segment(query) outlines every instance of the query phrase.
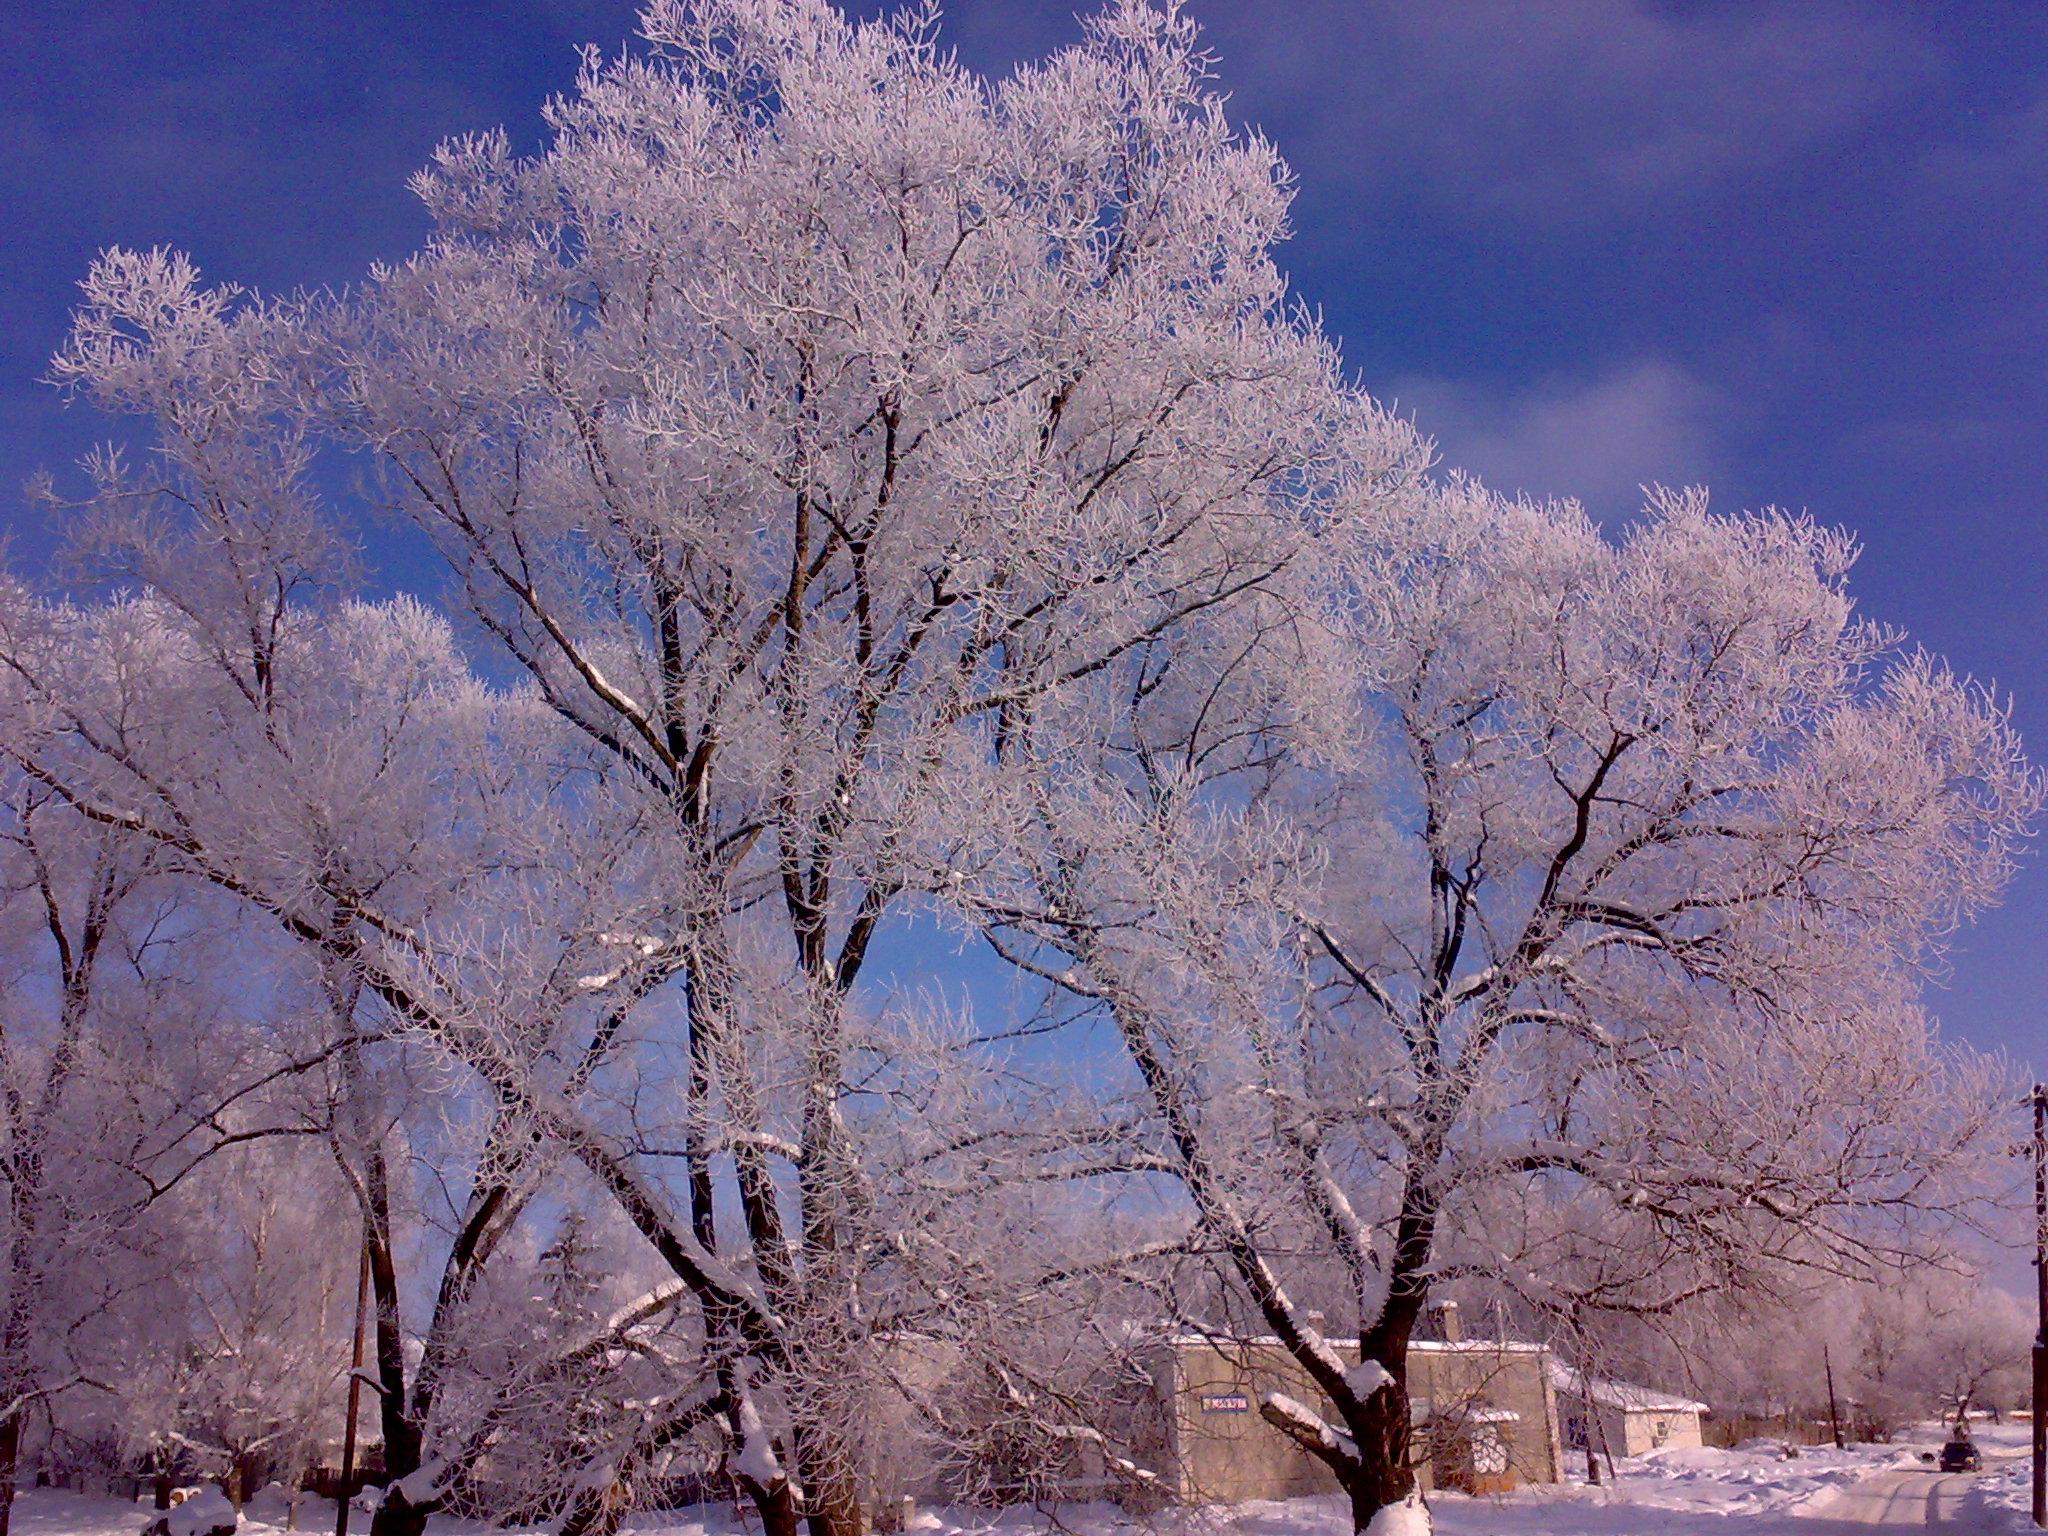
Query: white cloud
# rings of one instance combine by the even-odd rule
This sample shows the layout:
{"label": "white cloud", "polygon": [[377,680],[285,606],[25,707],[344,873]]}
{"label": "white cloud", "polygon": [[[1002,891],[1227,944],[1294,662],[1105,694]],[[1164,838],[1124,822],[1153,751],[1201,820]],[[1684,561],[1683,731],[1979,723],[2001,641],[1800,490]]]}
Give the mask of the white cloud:
{"label": "white cloud", "polygon": [[1715,392],[1669,361],[1651,358],[1623,365],[1588,379],[1549,378],[1522,392],[1427,375],[1398,380],[1384,396],[1437,443],[1443,467],[1468,471],[1502,492],[1577,499],[1596,517],[1626,516],[1640,507],[1640,487],[1647,483],[1690,484],[1710,480],[1715,464]]}

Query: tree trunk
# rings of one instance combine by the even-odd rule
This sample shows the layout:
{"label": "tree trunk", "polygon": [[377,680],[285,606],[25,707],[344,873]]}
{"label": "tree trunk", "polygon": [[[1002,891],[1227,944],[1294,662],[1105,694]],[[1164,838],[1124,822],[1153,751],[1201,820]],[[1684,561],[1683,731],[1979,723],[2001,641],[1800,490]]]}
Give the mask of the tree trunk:
{"label": "tree trunk", "polygon": [[1382,1510],[1397,1505],[1413,1497],[1416,1492],[1414,1479],[1411,1473],[1407,1478],[1407,1487],[1399,1493],[1380,1485],[1354,1488],[1348,1491],[1355,1536],[1362,1536]]}
{"label": "tree trunk", "polygon": [[1338,1470],[1339,1480],[1350,1502],[1355,1532],[1364,1532],[1381,1509],[1400,1503],[1417,1493],[1417,1481],[1410,1455],[1410,1406],[1402,1367],[1386,1366],[1395,1379],[1393,1385],[1372,1394],[1347,1426],[1357,1448],[1357,1461]]}
{"label": "tree trunk", "polygon": [[763,1488],[747,1479],[745,1485],[761,1518],[763,1531],[761,1536],[801,1536],[802,1513],[795,1489],[786,1479],[769,1488]]}
{"label": "tree trunk", "polygon": [[[380,1396],[380,1421],[386,1492],[373,1517],[370,1536],[422,1536],[432,1509],[411,1504],[397,1489],[400,1481],[421,1469],[423,1440],[419,1426],[407,1415],[404,1405],[404,1371],[401,1339],[395,1326],[388,1326],[379,1307],[377,1360],[379,1380],[384,1389]],[[372,1271],[377,1272],[376,1244],[373,1244]]]}
{"label": "tree trunk", "polygon": [[1364,1532],[1381,1510],[1416,1496],[1418,1486],[1411,1451],[1412,1413],[1407,1381],[1407,1356],[1413,1320],[1420,1307],[1411,1294],[1388,1306],[1377,1329],[1361,1341],[1361,1359],[1377,1363],[1389,1378],[1386,1384],[1344,1408],[1343,1424],[1355,1447],[1356,1456],[1329,1460],[1350,1503],[1355,1531]]}
{"label": "tree trunk", "polygon": [[[389,1172],[375,1117],[360,1044],[350,1040],[341,1055],[348,1109],[352,1120],[353,1146],[337,1140],[334,1154],[348,1168],[350,1150],[362,1161],[354,1173],[362,1206],[363,1231],[374,1306],[374,1355],[386,1493],[373,1516],[370,1536],[422,1536],[432,1510],[415,1505],[397,1490],[401,1481],[420,1470],[424,1436],[408,1390],[394,1247]],[[355,1008],[356,994],[350,985],[335,985],[335,1019],[346,1030]],[[348,1498],[351,1490],[343,1486],[340,1496]]]}
{"label": "tree trunk", "polygon": [[372,1519],[371,1536],[422,1536],[432,1510],[413,1504],[396,1491],[399,1483],[420,1469],[423,1449],[422,1429],[410,1413],[391,1222],[388,1173],[381,1147],[370,1141],[365,1148],[364,1189],[369,1204],[365,1230],[374,1303],[374,1345],[386,1494]]}
{"label": "tree trunk", "polygon": [[395,1481],[387,1487],[387,1495],[378,1505],[372,1520],[371,1536],[422,1536],[432,1512],[430,1508],[414,1505],[395,1489]]}
{"label": "tree trunk", "polygon": [[8,1536],[11,1525],[11,1514],[16,1486],[23,1411],[18,1408],[0,1422],[0,1536]]}
{"label": "tree trunk", "polygon": [[262,1451],[244,1452],[235,1455],[231,1469],[229,1495],[238,1510],[253,1498],[269,1480],[268,1475],[271,1469],[268,1456]]}
{"label": "tree trunk", "polygon": [[858,1479],[848,1468],[833,1468],[809,1485],[810,1498],[807,1519],[810,1536],[866,1536],[866,1514]]}

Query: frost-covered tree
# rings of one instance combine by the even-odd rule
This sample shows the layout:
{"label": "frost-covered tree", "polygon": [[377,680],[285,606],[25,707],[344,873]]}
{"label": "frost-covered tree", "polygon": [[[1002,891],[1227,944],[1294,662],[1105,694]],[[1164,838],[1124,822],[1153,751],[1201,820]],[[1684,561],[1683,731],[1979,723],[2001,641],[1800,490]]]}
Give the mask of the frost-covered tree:
{"label": "frost-covered tree", "polygon": [[[288,1050],[254,1097],[229,1084],[190,1153],[291,1127],[325,1138],[357,1199],[376,1299],[377,1408],[391,1477],[376,1536],[414,1536],[498,1460],[536,1469],[535,1508],[582,1532],[617,1521],[617,1488],[707,1435],[773,1535],[856,1536],[880,1437],[986,1444],[1020,1464],[1093,1443],[1056,1310],[1189,1246],[1211,1252],[1332,1405],[1268,1401],[1266,1415],[1333,1467],[1362,1527],[1408,1498],[1405,1344],[1431,1286],[1468,1271],[1542,1309],[1664,1308],[1798,1251],[1851,1265],[1894,1212],[1940,1205],[1973,1070],[1934,1047],[1914,987],[1949,925],[1995,894],[2037,791],[1995,706],[1849,615],[1844,541],[1788,517],[1726,519],[1669,497],[1617,541],[1576,515],[1421,482],[1422,447],[1350,383],[1274,265],[1290,189],[1271,147],[1227,124],[1190,26],[1173,9],[1119,0],[1054,58],[987,81],[946,55],[925,10],[857,24],[819,0],[655,0],[626,56],[591,56],[530,159],[495,134],[451,142],[414,182],[434,221],[427,245],[349,294],[274,301],[204,284],[182,257],[113,251],[96,263],[57,375],[100,408],[138,420],[149,452],[94,456],[91,493],[65,508],[77,593],[0,592],[0,721],[14,771],[112,846],[267,924],[259,999]],[[1113,1059],[1060,1084],[1020,1070],[946,968],[948,936],[977,931],[1058,1011],[1106,1024]],[[315,492],[318,454],[352,455],[446,563],[450,605],[361,601],[348,541]],[[565,1204],[620,1235],[586,1317],[535,1318],[526,1272],[493,1267]],[[1076,1191],[1138,1178],[1178,1188],[1185,1233],[1076,1223]],[[1292,1256],[1342,1277],[1366,1358],[1348,1360],[1287,1289]],[[907,1339],[949,1360],[960,1390],[936,1391],[904,1362]],[[1046,1368],[1007,1359],[1005,1319],[1033,1319]],[[551,1401],[573,1389],[589,1408],[565,1446]]]}
{"label": "frost-covered tree", "polygon": [[[94,1124],[109,1104],[90,1020],[93,1003],[112,989],[99,972],[103,958],[121,942],[112,932],[116,909],[143,876],[143,862],[123,855],[118,841],[85,834],[45,797],[16,784],[0,851],[4,864],[5,1012],[0,1021],[0,1242],[0,1536],[8,1526],[21,1442],[31,1411],[93,1381],[94,1361],[76,1356],[72,1326],[109,1299],[104,1287],[87,1283],[94,1265],[103,1264],[116,1291],[136,1274],[119,1260],[130,1236],[131,1191],[91,1146],[96,1130],[119,1137],[121,1127]],[[70,839],[84,843],[84,857],[74,855]]]}
{"label": "frost-covered tree", "polygon": [[1927,1315],[1931,1324],[1923,1336],[1922,1350],[1938,1410],[1946,1414],[1961,1413],[1998,1420],[2006,1412],[2027,1405],[2031,1386],[2027,1365],[2039,1322],[2027,1299],[1976,1274],[1949,1275],[1929,1288]]}
{"label": "frost-covered tree", "polygon": [[[1046,734],[1042,829],[1029,892],[990,902],[996,939],[1113,1026],[1127,1050],[1131,1141],[1173,1168],[1196,1220],[1328,1405],[1269,1397],[1263,1415],[1338,1475],[1360,1528],[1413,1515],[1406,1349],[1433,1289],[1469,1276],[1555,1317],[1661,1312],[1794,1261],[1849,1269],[1897,1244],[1907,1214],[1943,1209],[1984,1128],[2009,1102],[1998,1071],[1936,1043],[1917,986],[1956,922],[1998,894],[2040,791],[1997,702],[1850,611],[1850,542],[1796,517],[1712,515],[1700,495],[1661,495],[1616,538],[1571,509],[1509,504],[1459,482],[1403,501],[1339,563],[1313,618],[1275,616],[1234,651],[1162,644],[1108,749]],[[1290,1291],[1303,1257],[1347,1272],[1358,1352],[1338,1347]]]}
{"label": "frost-covered tree", "polygon": [[356,1274],[355,1244],[333,1241],[333,1212],[346,1203],[320,1148],[295,1139],[268,1138],[211,1171],[219,1176],[187,1184],[184,1198],[164,1203],[163,1213],[180,1231],[168,1246],[174,1263],[155,1294],[161,1314],[124,1366],[119,1391],[144,1411],[131,1416],[137,1432],[225,1483],[238,1503],[274,1479],[295,1483],[317,1444],[334,1436],[340,1424]]}
{"label": "frost-covered tree", "polygon": [[[214,1158],[256,1141],[322,1136],[328,1120],[316,1078],[325,1052],[294,1055],[300,1044],[289,973],[263,973],[264,932],[237,923],[234,906],[182,875],[163,847],[80,812],[62,789],[16,764],[0,775],[8,799],[0,830],[0,958],[5,984],[0,1019],[0,1247],[0,1384],[0,1501],[4,1501],[24,1433],[36,1423],[55,1440],[125,1442],[143,1455],[172,1448],[185,1428],[184,1393],[164,1397],[154,1363],[175,1359],[174,1377],[189,1379],[199,1359],[237,1357],[245,1395],[302,1393],[306,1383],[256,1363],[253,1339],[270,1325],[246,1320],[230,1342],[226,1310],[211,1306],[240,1262],[241,1229],[223,1213],[239,1199],[285,1200],[281,1178],[222,1188],[206,1179]],[[267,1346],[274,1365],[318,1344],[312,1335]],[[144,1399],[157,1410],[142,1443],[128,1432]],[[294,1181],[311,1197],[319,1179]]]}
{"label": "frost-covered tree", "polygon": [[585,1218],[575,1208],[564,1213],[548,1246],[537,1256],[541,1291],[537,1298],[545,1306],[551,1331],[566,1332],[587,1327],[594,1318],[594,1300],[600,1283],[592,1265],[598,1250],[587,1234]]}
{"label": "frost-covered tree", "polygon": [[1840,1392],[1857,1404],[1853,1418],[1860,1431],[1885,1440],[1915,1425],[1994,1415],[2026,1401],[2027,1365],[2037,1324],[2031,1304],[1972,1269],[1951,1265],[1840,1286],[1824,1294],[1807,1314],[1807,1330],[1829,1341]]}
{"label": "frost-covered tree", "polygon": [[[151,422],[155,453],[95,460],[96,494],[70,514],[82,563],[127,594],[92,610],[17,600],[0,625],[23,761],[100,824],[128,832],[275,921],[300,946],[342,1032],[398,1034],[448,1068],[473,1115],[454,1139],[457,1217],[417,1369],[405,1364],[397,1278],[377,1268],[379,1401],[394,1484],[378,1515],[381,1536],[416,1530],[527,1396],[476,1381],[469,1423],[447,1423],[446,1352],[483,1264],[551,1177],[584,1180],[620,1213],[668,1275],[570,1347],[579,1360],[652,1350],[686,1312],[695,1361],[674,1360],[617,1454],[626,1461],[712,1421],[774,1536],[856,1530],[873,1394],[901,1391],[887,1359],[903,1328],[989,1341],[990,1284],[1039,1294],[1074,1275],[1076,1259],[961,1264],[990,1235],[989,1193],[1093,1130],[1030,1137],[968,1010],[885,982],[891,945],[916,977],[950,898],[1002,862],[1031,797],[1020,732],[1048,712],[1082,722],[1142,681],[1149,647],[1281,586],[1370,496],[1420,465],[1415,439],[1341,379],[1333,349],[1291,303],[1270,251],[1286,229],[1287,177],[1269,146],[1228,127],[1187,23],[1148,4],[1116,4],[1070,49],[999,82],[975,78],[941,50],[925,12],[857,25],[817,0],[663,0],[644,15],[645,49],[588,63],[533,160],[494,135],[451,143],[415,184],[436,221],[428,246],[346,299],[266,302],[203,285],[178,257],[112,252],[95,267],[59,375],[98,404]],[[449,627],[411,607],[349,604],[349,561],[316,506],[308,464],[321,442],[366,456],[454,573],[477,665],[520,686],[485,687]],[[339,1094],[376,1251],[379,1104],[369,1067]],[[1116,1177],[1128,1167],[1077,1156],[1054,1177]]]}
{"label": "frost-covered tree", "polygon": [[[552,823],[533,812],[542,794],[490,749],[523,740],[520,709],[499,706],[469,685],[442,625],[413,605],[292,612],[291,549],[263,503],[215,493],[219,521],[173,532],[140,520],[116,536],[109,523],[89,529],[103,557],[153,571],[145,597],[86,610],[28,604],[9,610],[9,656],[18,686],[8,743],[24,773],[82,821],[151,851],[177,873],[239,903],[250,922],[234,947],[249,1001],[274,1047],[245,1063],[221,1034],[189,1056],[208,1088],[141,1171],[150,1198],[172,1199],[218,1149],[287,1133],[320,1139],[357,1203],[347,1249],[367,1241],[372,1272],[375,1402],[383,1440],[401,1473],[416,1469],[463,1301],[534,1190],[535,1151],[502,1114],[479,1113],[443,1070],[426,1073],[439,1102],[426,1114],[415,1091],[426,1066],[406,1054],[406,1016],[355,959],[341,912],[372,890],[414,922],[492,921],[485,904],[458,900],[488,863],[515,886]],[[422,1248],[403,1229],[422,1204],[403,1179],[405,1139],[447,1157],[472,1187],[455,1195],[442,1242]],[[220,585],[285,603],[265,626],[229,625],[237,651],[184,616],[215,611]],[[416,1351],[406,1328],[407,1249],[427,1259],[427,1330]],[[156,381],[196,396],[203,375],[190,355],[165,366]],[[211,533],[223,561],[246,561],[249,569],[226,573],[189,553]],[[216,381],[233,379],[239,362],[218,360]]]}
{"label": "frost-covered tree", "polygon": [[0,773],[0,1220],[0,1536],[7,1530],[22,1444],[32,1426],[57,1424],[78,1397],[111,1392],[125,1365],[115,1343],[147,1317],[168,1274],[172,1243],[151,1210],[148,1171],[190,1129],[189,1116],[211,1081],[197,1063],[197,1043],[218,1030],[217,995],[203,977],[186,978],[181,967],[209,947],[198,940],[156,853],[77,815],[50,789],[18,774]]}
{"label": "frost-covered tree", "polygon": [[1794,1416],[1824,1423],[1829,1417],[1827,1378],[1831,1369],[1844,1430],[1851,1436],[1888,1439],[1932,1422],[1951,1422],[1957,1413],[1995,1417],[2026,1402],[2027,1369],[2035,1326],[2031,1304],[1945,1244],[1903,1267],[1888,1265],[1868,1274],[1847,1276],[1806,1268],[1774,1295],[1725,1295],[1706,1308],[1643,1328],[1633,1319],[1613,1336],[1618,1374],[1627,1379],[1677,1382],[1727,1415]]}

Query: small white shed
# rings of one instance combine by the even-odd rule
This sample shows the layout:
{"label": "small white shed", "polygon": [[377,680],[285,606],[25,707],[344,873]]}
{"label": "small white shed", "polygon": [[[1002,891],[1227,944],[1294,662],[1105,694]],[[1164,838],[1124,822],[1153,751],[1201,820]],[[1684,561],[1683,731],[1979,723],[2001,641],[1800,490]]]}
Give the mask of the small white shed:
{"label": "small white shed", "polygon": [[1635,1456],[1670,1447],[1702,1446],[1702,1417],[1708,1410],[1706,1404],[1651,1388],[1596,1378],[1553,1358],[1550,1367],[1564,1445],[1581,1453],[1589,1449],[1618,1457]]}

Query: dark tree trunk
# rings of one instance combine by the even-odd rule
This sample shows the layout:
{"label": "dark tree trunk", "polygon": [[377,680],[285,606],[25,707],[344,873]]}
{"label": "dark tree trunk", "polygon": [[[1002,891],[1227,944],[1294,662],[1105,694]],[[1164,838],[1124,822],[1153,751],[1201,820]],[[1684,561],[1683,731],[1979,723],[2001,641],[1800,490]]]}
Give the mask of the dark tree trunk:
{"label": "dark tree trunk", "polygon": [[[386,1493],[372,1519],[371,1536],[422,1536],[433,1507],[413,1504],[397,1489],[400,1482],[420,1469],[424,1439],[408,1388],[393,1237],[389,1172],[378,1130],[360,1044],[350,1042],[341,1058],[354,1120],[354,1152],[361,1160],[358,1185],[374,1312],[374,1356]],[[336,1017],[345,1028],[355,1008],[354,992],[337,993]],[[336,1156],[348,1166],[347,1150],[337,1143]]]}
{"label": "dark tree trunk", "polygon": [[414,1505],[395,1489],[395,1479],[384,1500],[379,1503],[372,1521],[371,1536],[422,1536],[432,1512],[431,1506]]}
{"label": "dark tree trunk", "polygon": [[1363,1532],[1382,1509],[1402,1503],[1417,1492],[1417,1482],[1413,1469],[1403,1461],[1364,1460],[1341,1477],[1351,1508],[1354,1532]]}
{"label": "dark tree trunk", "polygon": [[[1376,1326],[1360,1340],[1361,1358],[1378,1364],[1389,1382],[1360,1401],[1348,1404],[1344,1419],[1357,1451],[1352,1465],[1335,1469],[1351,1504],[1354,1528],[1362,1533],[1379,1511],[1415,1496],[1417,1481],[1411,1453],[1412,1420],[1407,1367],[1411,1339],[1429,1295],[1428,1271],[1434,1248],[1435,1208],[1412,1169],[1405,1189],[1396,1231],[1388,1293]],[[1429,1148],[1426,1163],[1433,1167],[1439,1149]]]}
{"label": "dark tree trunk", "polygon": [[268,1456],[263,1451],[239,1453],[234,1459],[230,1474],[231,1487],[228,1491],[232,1502],[239,1508],[253,1498],[269,1480],[270,1465]]}
{"label": "dark tree trunk", "polygon": [[374,1159],[379,1176],[373,1182],[373,1191],[378,1198],[379,1219],[372,1223],[370,1239],[370,1265],[375,1306],[375,1346],[380,1422],[386,1476],[394,1482],[419,1470],[422,1448],[421,1431],[410,1415],[395,1263],[389,1239],[388,1206],[383,1199],[381,1157]]}
{"label": "dark tree trunk", "polygon": [[761,1518],[764,1536],[801,1536],[802,1510],[794,1489],[785,1479],[771,1488],[763,1488],[749,1481],[745,1484]]}
{"label": "dark tree trunk", "polygon": [[421,1469],[423,1442],[420,1426],[410,1414],[395,1259],[392,1249],[388,1173],[381,1149],[373,1144],[366,1150],[365,1190],[369,1203],[366,1226],[372,1292],[375,1305],[374,1351],[377,1376],[383,1463],[387,1491],[372,1520],[371,1536],[422,1536],[433,1504],[415,1505],[397,1490],[400,1481]]}
{"label": "dark tree trunk", "polygon": [[1417,1481],[1411,1454],[1411,1408],[1407,1385],[1405,1336],[1394,1346],[1381,1334],[1367,1354],[1387,1372],[1392,1383],[1371,1394],[1345,1418],[1345,1426],[1356,1448],[1356,1459],[1330,1463],[1350,1503],[1354,1530],[1362,1533],[1381,1509],[1401,1503],[1416,1493]]}
{"label": "dark tree trunk", "polygon": [[16,1489],[23,1411],[17,1409],[0,1422],[0,1536],[8,1536],[11,1526],[11,1512]]}

